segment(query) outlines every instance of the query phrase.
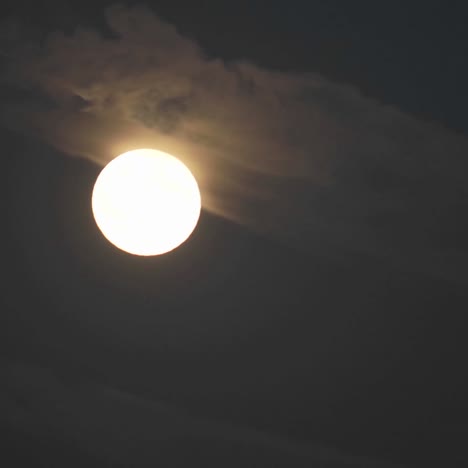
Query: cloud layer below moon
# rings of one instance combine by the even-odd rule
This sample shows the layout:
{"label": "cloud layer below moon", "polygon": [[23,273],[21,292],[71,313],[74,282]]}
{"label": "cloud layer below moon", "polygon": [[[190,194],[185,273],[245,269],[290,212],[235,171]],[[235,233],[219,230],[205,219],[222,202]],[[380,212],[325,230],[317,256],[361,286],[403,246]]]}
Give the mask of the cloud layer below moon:
{"label": "cloud layer below moon", "polygon": [[205,209],[259,231],[317,253],[324,245],[381,255],[407,267],[459,281],[466,274],[468,226],[466,219],[468,193],[464,179],[468,144],[466,138],[433,123],[422,122],[391,107],[365,97],[355,88],[327,81],[318,74],[294,74],[266,70],[247,62],[229,62],[207,58],[199,46],[147,9],[114,6],[105,13],[113,37],[105,37],[97,31],[78,29],[72,36],[57,32],[49,35],[41,45],[24,39],[17,24],[10,23],[1,28],[9,63],[2,77],[3,86],[30,90],[21,98],[5,98],[1,117],[4,124],[41,138],[68,154],[88,158],[103,165],[121,152],[138,147],[152,147],[176,155],[190,167],[200,184]]}
{"label": "cloud layer below moon", "polygon": [[8,423],[14,428],[20,428],[22,432],[40,437],[44,441],[72,442],[73,452],[81,452],[105,462],[111,462],[113,466],[146,466],[157,465],[162,459],[171,461],[170,466],[198,466],[215,461],[225,467],[251,466],[248,460],[254,460],[255,466],[274,466],[309,467],[317,463],[324,468],[360,467],[397,468],[394,464],[344,454],[337,450],[307,443],[299,443],[251,429],[211,420],[156,400],[150,400],[111,386],[98,384],[90,381],[75,382],[56,374],[49,369],[3,360],[1,377],[8,383],[5,391],[0,394],[0,406]]}

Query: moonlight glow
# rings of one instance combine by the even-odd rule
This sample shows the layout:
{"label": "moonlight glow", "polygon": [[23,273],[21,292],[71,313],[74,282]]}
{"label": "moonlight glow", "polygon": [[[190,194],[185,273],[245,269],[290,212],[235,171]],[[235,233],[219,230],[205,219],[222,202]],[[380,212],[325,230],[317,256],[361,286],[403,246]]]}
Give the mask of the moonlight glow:
{"label": "moonlight glow", "polygon": [[175,157],[157,150],[139,149],[122,154],[110,162],[102,171],[96,181],[92,196],[92,208],[95,220],[99,228],[107,239],[118,248],[132,254],[146,256],[163,254],[176,248],[188,238],[196,226],[200,215],[201,201],[199,189],[195,179],[187,167]]}

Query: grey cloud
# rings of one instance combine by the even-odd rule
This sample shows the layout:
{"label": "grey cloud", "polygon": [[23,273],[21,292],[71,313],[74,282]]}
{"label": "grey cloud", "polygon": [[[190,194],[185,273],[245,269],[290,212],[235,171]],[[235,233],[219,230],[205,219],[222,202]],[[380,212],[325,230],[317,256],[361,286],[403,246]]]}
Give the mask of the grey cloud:
{"label": "grey cloud", "polygon": [[182,119],[190,104],[190,96],[181,96],[165,97],[161,98],[158,90],[151,90],[141,98],[139,102],[136,104],[135,109],[132,115],[135,119],[146,123],[145,125],[165,133],[169,133],[177,129]]}
{"label": "grey cloud", "polygon": [[251,429],[208,420],[162,402],[151,400],[127,393],[112,387],[86,381],[71,381],[50,370],[27,364],[4,361],[1,377],[7,384],[0,396],[0,405],[3,414],[10,426],[39,437],[49,437],[68,446],[73,446],[101,460],[106,460],[119,466],[153,466],[164,459],[165,466],[201,466],[206,463],[216,461],[223,467],[254,466],[275,466],[336,468],[353,467],[391,468],[396,465],[358,457],[348,456],[336,450],[309,444],[298,443]]}
{"label": "grey cloud", "polygon": [[18,39],[20,29],[8,27],[15,32],[8,55],[15,57],[3,78],[38,89],[55,101],[56,108],[39,110],[24,103],[8,103],[1,116],[4,122],[45,139],[65,152],[90,158],[101,164],[129,148],[152,146],[180,157],[194,172],[201,186],[204,208],[254,229],[313,251],[351,249],[387,257],[403,266],[459,281],[466,276],[467,245],[459,240],[455,250],[452,244],[453,233],[458,232],[458,239],[468,238],[468,226],[465,213],[468,206],[468,192],[463,176],[466,172],[467,139],[433,123],[422,122],[393,108],[364,97],[356,88],[329,82],[319,75],[283,73],[264,69],[247,62],[230,63],[206,58],[199,46],[144,7],[130,9],[117,5],[107,10],[107,22],[117,38],[104,38],[95,31],[77,30],[74,35],[52,34],[41,47]]}

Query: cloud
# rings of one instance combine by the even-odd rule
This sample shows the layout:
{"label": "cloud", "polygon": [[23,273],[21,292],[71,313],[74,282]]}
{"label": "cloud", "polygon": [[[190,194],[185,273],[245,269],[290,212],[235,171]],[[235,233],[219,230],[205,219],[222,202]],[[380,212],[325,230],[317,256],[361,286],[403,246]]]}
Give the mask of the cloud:
{"label": "cloud", "polygon": [[330,82],[316,73],[296,74],[267,70],[247,62],[228,62],[207,58],[199,46],[144,7],[113,6],[106,11],[107,22],[114,37],[103,37],[99,32],[78,28],[74,34],[53,33],[42,43],[22,39],[20,26],[2,28],[10,64],[3,75],[3,83],[19,85],[50,103],[41,107],[33,98],[6,102],[1,116],[3,123],[44,139],[66,153],[86,157],[102,165],[126,149],[149,146],[171,153],[185,161],[195,174],[201,186],[204,208],[224,217],[316,253],[349,249],[389,258],[400,265],[457,281],[466,276],[468,225],[466,218],[468,192],[463,175],[466,171],[467,139],[433,123],[424,122],[366,97],[353,87]]}
{"label": "cloud", "polygon": [[130,394],[110,386],[76,379],[72,381],[51,370],[17,362],[3,361],[1,378],[7,383],[0,395],[0,404],[4,421],[11,427],[38,437],[54,440],[56,449],[60,451],[60,446],[73,447],[100,460],[106,460],[118,466],[153,466],[159,462],[167,466],[221,466],[225,467],[252,466],[279,466],[302,467],[320,466],[324,468],[371,467],[391,468],[395,465],[359,457],[348,456],[336,450],[309,444],[302,444],[247,428],[234,426],[227,423],[205,419],[165,403]]}

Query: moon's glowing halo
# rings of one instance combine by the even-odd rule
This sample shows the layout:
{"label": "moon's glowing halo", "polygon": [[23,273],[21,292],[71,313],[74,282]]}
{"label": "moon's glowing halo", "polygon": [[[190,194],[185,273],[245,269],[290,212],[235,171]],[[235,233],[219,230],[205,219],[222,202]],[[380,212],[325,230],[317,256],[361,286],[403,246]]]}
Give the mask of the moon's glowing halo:
{"label": "moon's glowing halo", "polygon": [[200,215],[201,205],[201,197],[197,182],[187,167],[178,159],[161,151],[150,149],[138,149],[121,154],[106,165],[99,175],[95,183],[92,196],[92,210],[97,225],[105,237],[118,248],[134,255],[147,256],[158,255],[171,251],[186,241],[196,226]]}

